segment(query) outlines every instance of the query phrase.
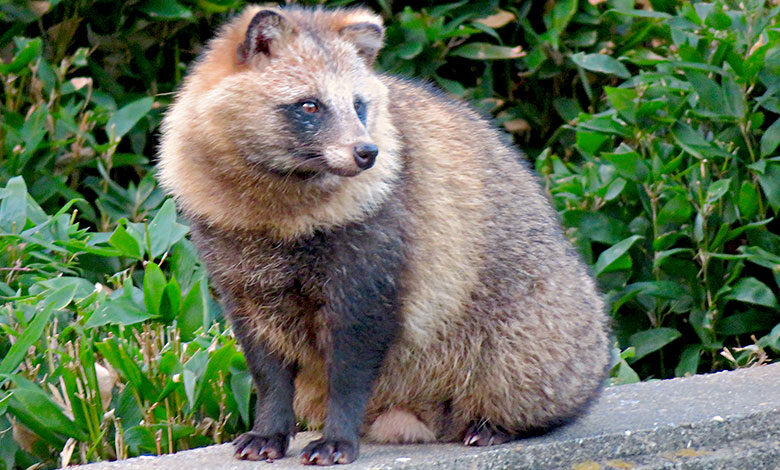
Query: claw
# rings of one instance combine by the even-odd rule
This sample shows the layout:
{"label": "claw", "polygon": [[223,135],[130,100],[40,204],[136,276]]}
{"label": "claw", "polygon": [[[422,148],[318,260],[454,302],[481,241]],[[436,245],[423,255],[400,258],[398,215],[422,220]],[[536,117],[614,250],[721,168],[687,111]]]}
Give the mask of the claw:
{"label": "claw", "polygon": [[501,444],[511,441],[516,437],[502,427],[493,425],[488,422],[483,420],[473,422],[469,427],[466,433],[463,443],[466,446],[489,446]]}
{"label": "claw", "polygon": [[277,459],[284,457],[289,440],[289,436],[278,434],[280,435],[263,436],[250,432],[238,437],[233,443],[236,448],[235,457],[241,460],[259,461],[264,460],[268,462],[272,462]]}
{"label": "claw", "polygon": [[304,450],[299,454],[302,464],[307,465],[319,465],[321,466],[339,464],[348,464],[356,459],[358,452],[357,444],[350,441],[319,439],[308,444]]}

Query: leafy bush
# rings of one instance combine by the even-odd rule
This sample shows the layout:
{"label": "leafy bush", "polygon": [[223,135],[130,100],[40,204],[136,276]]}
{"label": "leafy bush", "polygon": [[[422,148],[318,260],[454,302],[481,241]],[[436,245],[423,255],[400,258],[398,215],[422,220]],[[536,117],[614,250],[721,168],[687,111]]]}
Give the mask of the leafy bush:
{"label": "leafy bush", "polygon": [[[738,9],[726,3],[684,4],[676,15],[661,11],[607,11],[603,18],[624,32],[624,45],[612,56],[579,52],[570,57],[594,85],[603,86],[602,98],[574,114],[554,149],[544,151],[536,161],[538,171],[544,175],[570,233],[593,267],[611,302],[619,344],[635,348],[630,361],[642,377],[667,377],[748,365],[780,350],[780,318],[777,294],[780,283],[780,246],[777,217],[780,206],[780,126],[778,102],[780,86],[780,37],[775,26],[780,8],[768,8],[755,0]],[[566,154],[565,142],[577,149],[577,154]]]}
{"label": "leafy bush", "polygon": [[[242,353],[237,350],[234,338],[213,321],[214,305],[210,306],[206,276],[189,241],[184,238],[188,227],[177,223],[173,201],[167,200],[148,223],[134,223],[122,218],[113,233],[83,230],[68,211],[71,202],[51,217],[28,195],[23,178],[13,177],[1,194],[0,212],[3,234],[0,245],[6,271],[0,286],[7,310],[0,325],[4,334],[0,381],[9,390],[0,401],[0,411],[12,418],[3,417],[2,429],[14,429],[0,436],[0,446],[6,466],[29,465],[35,460],[52,461],[59,451],[59,464],[184,449],[223,441],[248,426],[251,382]],[[158,266],[164,262],[169,269],[169,277]],[[18,444],[29,453],[15,453]]]}
{"label": "leafy bush", "polygon": [[[536,167],[573,240],[596,275],[611,305],[616,337],[615,383],[740,367],[772,360],[780,355],[780,240],[777,217],[780,206],[780,7],[756,0],[695,3],[652,0],[635,3],[628,0],[531,2],[486,1],[422,2],[413,7],[379,0],[372,6],[386,18],[388,42],[378,61],[382,70],[430,79],[452,94],[468,99],[510,133]],[[186,234],[187,229],[154,181],[153,163],[159,120],[186,68],[218,25],[244,4],[236,0],[131,1],[81,0],[0,4],[0,72],[4,96],[0,126],[0,297],[0,467],[8,469],[42,463],[47,466],[166,452],[228,440],[249,426],[252,405],[250,381],[242,354],[210,293],[207,276]]]}
{"label": "leafy bush", "polygon": [[199,44],[199,27],[210,29],[221,21],[213,10],[226,11],[230,6],[204,2],[198,10],[158,12],[166,2],[129,3],[117,10],[115,2],[37,2],[45,11],[0,4],[0,18],[8,28],[0,39],[4,62],[0,67],[4,93],[0,138],[4,158],[0,162],[0,233],[0,293],[5,307],[0,319],[0,468],[27,467],[37,462],[58,465],[171,451],[223,441],[248,428],[251,382],[232,334],[217,322],[219,307],[210,297],[207,278],[191,243],[184,238],[189,228],[176,222],[175,209],[156,185],[150,162],[162,107],[184,71],[178,54]]}

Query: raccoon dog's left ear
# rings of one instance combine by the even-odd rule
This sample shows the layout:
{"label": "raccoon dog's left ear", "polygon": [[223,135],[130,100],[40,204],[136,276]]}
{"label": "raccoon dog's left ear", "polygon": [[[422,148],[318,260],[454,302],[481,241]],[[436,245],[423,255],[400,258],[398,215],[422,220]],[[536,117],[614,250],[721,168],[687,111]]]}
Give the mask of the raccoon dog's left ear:
{"label": "raccoon dog's left ear", "polygon": [[339,34],[351,42],[356,46],[358,53],[365,61],[369,66],[373,63],[382,46],[384,33],[383,25],[370,22],[360,22],[346,25],[339,30]]}
{"label": "raccoon dog's left ear", "polygon": [[293,29],[289,21],[278,12],[270,9],[262,9],[252,18],[246,31],[244,41],[239,44],[237,48],[237,58],[239,63],[245,63],[253,56],[257,54],[271,55],[274,43],[279,41],[287,34],[291,33]]}

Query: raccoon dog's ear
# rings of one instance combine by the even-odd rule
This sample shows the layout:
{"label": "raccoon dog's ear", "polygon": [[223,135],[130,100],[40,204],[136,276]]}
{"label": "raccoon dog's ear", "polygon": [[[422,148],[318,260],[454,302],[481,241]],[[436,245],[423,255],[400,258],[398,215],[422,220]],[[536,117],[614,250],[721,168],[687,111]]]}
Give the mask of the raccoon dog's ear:
{"label": "raccoon dog's ear", "polygon": [[250,22],[245,35],[244,41],[239,44],[237,48],[237,58],[239,63],[244,63],[257,54],[261,54],[270,55],[273,43],[281,39],[285,35],[291,33],[293,28],[289,21],[276,11],[268,9],[259,11]]}
{"label": "raccoon dog's ear", "polygon": [[365,60],[368,65],[372,64],[382,46],[384,33],[384,29],[381,24],[377,24],[372,22],[361,22],[346,25],[338,31],[342,36],[354,44],[357,49],[359,55]]}

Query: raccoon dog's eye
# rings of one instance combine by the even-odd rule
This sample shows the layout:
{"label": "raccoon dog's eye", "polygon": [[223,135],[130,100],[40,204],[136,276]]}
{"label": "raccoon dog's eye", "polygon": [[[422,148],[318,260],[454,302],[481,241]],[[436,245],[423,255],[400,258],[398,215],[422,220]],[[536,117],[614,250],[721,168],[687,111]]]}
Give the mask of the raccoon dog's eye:
{"label": "raccoon dog's eye", "polygon": [[354,104],[354,108],[357,114],[359,119],[365,127],[366,123],[366,114],[367,108],[366,104],[363,100],[359,98],[355,98]]}
{"label": "raccoon dog's eye", "polygon": [[301,108],[307,113],[313,114],[319,111],[319,106],[314,102],[310,101],[306,101],[301,104]]}

